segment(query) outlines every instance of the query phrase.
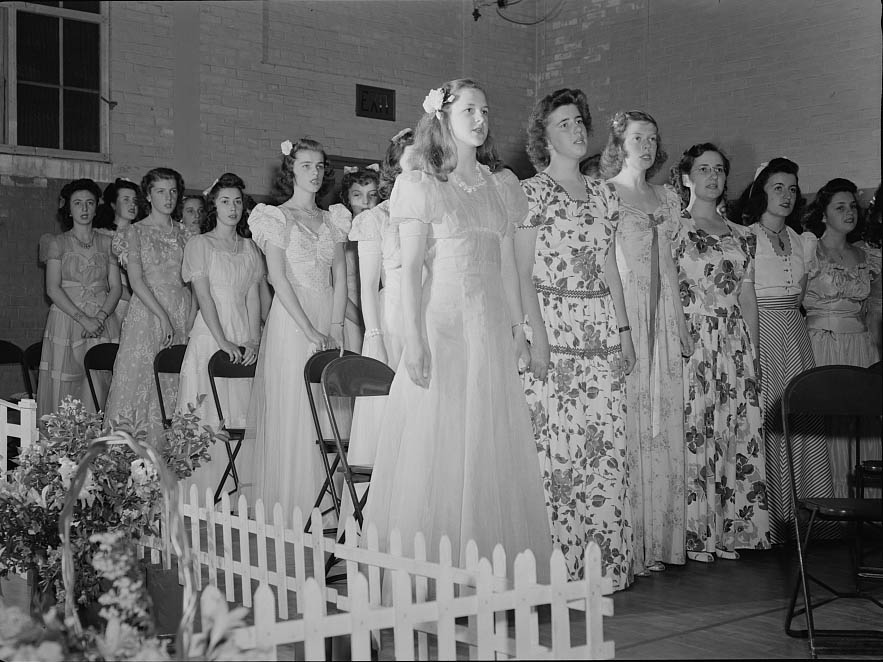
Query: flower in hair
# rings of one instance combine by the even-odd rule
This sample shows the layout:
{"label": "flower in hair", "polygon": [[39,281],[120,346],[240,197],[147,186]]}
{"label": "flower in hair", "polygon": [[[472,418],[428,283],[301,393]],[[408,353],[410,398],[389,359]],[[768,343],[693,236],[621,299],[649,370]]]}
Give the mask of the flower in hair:
{"label": "flower in hair", "polygon": [[215,178],[215,179],[207,188],[202,191],[202,197],[207,198],[212,189],[213,189],[218,182],[220,178]]}
{"label": "flower in hair", "polygon": [[344,175],[349,174],[353,174],[357,172],[359,168],[356,166],[345,166],[344,165],[343,170]]}
{"label": "flower in hair", "polygon": [[390,139],[390,143],[391,142],[395,143],[404,138],[411,135],[413,130],[409,127],[403,129]]}
{"label": "flower in hair", "polygon": [[283,141],[280,146],[283,155],[290,156],[293,148],[293,145],[290,140]]}
{"label": "flower in hair", "polygon": [[[759,175],[764,168],[768,167],[770,163],[769,160],[761,163],[755,171],[754,176],[755,181]],[[791,161],[790,157],[785,156],[777,157],[778,158],[785,159]]]}
{"label": "flower in hair", "polygon": [[368,165],[364,168],[367,170],[371,170],[375,172],[379,172],[380,168],[379,164],[378,163],[375,163]]}
{"label": "flower in hair", "polygon": [[447,92],[445,88],[434,88],[436,89],[431,89],[424,99],[422,106],[425,113],[436,112],[440,112],[444,104],[453,100]]}

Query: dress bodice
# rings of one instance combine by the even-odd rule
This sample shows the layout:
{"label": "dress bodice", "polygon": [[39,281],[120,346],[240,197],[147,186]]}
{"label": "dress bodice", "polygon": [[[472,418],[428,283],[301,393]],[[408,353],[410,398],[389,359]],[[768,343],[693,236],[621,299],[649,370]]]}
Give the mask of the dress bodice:
{"label": "dress bodice", "polygon": [[219,247],[213,240],[211,236],[203,234],[192,237],[185,247],[182,276],[187,283],[202,278],[208,278],[212,292],[216,297],[240,301],[247,295],[249,288],[260,280],[263,274],[262,259],[257,248],[251,239],[240,238],[235,251],[229,251]]}
{"label": "dress bodice", "polygon": [[687,315],[699,315],[709,317],[740,318],[741,314],[739,299],[744,282],[753,282],[755,269],[754,260],[757,238],[751,231],[730,221],[726,222],[729,233],[723,235],[709,234],[698,228],[688,212],[684,212],[680,225],[673,239],[673,251],[678,265],[681,302]]}
{"label": "dress bodice", "polygon": [[818,328],[844,333],[865,331],[865,326],[861,318],[862,306],[870,294],[872,280],[876,277],[869,262],[866,258],[855,266],[844,266],[831,261],[823,252],[821,246],[817,245],[813,267],[809,273],[803,305],[806,311],[808,328]]}
{"label": "dress bodice", "polygon": [[331,289],[331,270],[335,244],[346,241],[346,236],[341,229],[333,225],[329,211],[319,210],[321,221],[318,232],[314,232],[300,220],[300,213],[284,206],[271,206],[259,203],[250,214],[248,221],[255,242],[265,253],[268,243],[284,250],[287,277],[293,288],[311,292],[325,292]]}
{"label": "dress bodice", "polygon": [[[674,191],[658,186],[652,186],[658,201],[656,209],[649,214],[638,208],[621,200],[619,206],[619,221],[616,228],[617,262],[623,281],[630,277],[645,284],[650,282],[653,271],[651,267],[655,261],[657,274],[660,250],[668,250],[669,242],[677,229],[680,212],[680,200]],[[660,232],[666,241],[659,242]]]}
{"label": "dress bodice", "polygon": [[[443,182],[420,171],[404,173],[398,177],[390,199],[390,222],[397,226],[406,221],[418,220],[428,225],[425,261],[429,278],[443,274],[446,280],[461,280],[472,276],[490,274],[499,278],[501,265],[501,240],[526,213],[527,203],[514,175],[506,171],[494,175],[484,166],[479,166],[480,178],[478,186],[463,186],[453,173]],[[408,230],[399,228],[403,236]]]}
{"label": "dress bodice", "polygon": [[92,245],[87,248],[79,244],[68,231],[57,235],[47,234],[40,238],[40,260],[45,263],[52,259],[59,260],[61,264],[61,286],[76,303],[103,297],[109,289],[108,280],[108,263],[112,258],[111,239],[108,235],[94,231]]}
{"label": "dress bodice", "polygon": [[130,225],[115,234],[113,241],[113,251],[119,258],[121,266],[128,268],[133,263],[140,264],[144,281],[152,289],[167,287],[181,288],[184,284],[181,274],[184,247],[189,237],[179,223],[173,223],[171,230],[165,230],[141,222]]}
{"label": "dress bodice", "polygon": [[585,178],[588,197],[585,201],[571,199],[565,190],[549,175],[541,173],[521,183],[529,201],[529,211],[522,227],[537,227],[536,256],[533,272],[534,281],[538,289],[549,287],[561,290],[592,291],[608,291],[604,271],[608,252],[619,218],[619,199],[612,185],[596,179]]}
{"label": "dress bodice", "polygon": [[810,231],[799,234],[789,227],[785,226],[790,242],[790,255],[782,256],[776,254],[769,236],[759,223],[755,223],[748,228],[756,237],[756,247],[755,286],[758,296],[788,296],[801,294],[801,280],[813,266],[817,238]]}

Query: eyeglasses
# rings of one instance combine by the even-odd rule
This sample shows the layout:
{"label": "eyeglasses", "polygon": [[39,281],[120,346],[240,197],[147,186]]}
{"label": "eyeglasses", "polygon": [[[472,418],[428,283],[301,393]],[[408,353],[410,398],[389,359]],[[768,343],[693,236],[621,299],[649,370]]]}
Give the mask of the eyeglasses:
{"label": "eyeglasses", "polygon": [[695,168],[694,170],[700,174],[704,176],[708,176],[713,173],[719,176],[725,175],[725,171],[724,167],[720,166],[711,167],[704,165],[702,165]]}

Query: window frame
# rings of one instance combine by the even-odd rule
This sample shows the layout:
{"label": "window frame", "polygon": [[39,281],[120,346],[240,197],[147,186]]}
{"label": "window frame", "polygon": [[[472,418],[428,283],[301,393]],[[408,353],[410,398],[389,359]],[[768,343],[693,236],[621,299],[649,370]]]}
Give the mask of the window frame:
{"label": "window frame", "polygon": [[[99,2],[99,14],[14,0],[0,5],[0,29],[5,30],[5,44],[0,46],[0,72],[2,76],[0,94],[0,153],[18,155],[64,158],[80,160],[110,162],[110,140],[109,91],[109,2]],[[99,30],[99,152],[93,152],[19,145],[17,141],[17,116],[18,94],[17,59],[17,16],[19,11],[96,24]],[[59,117],[60,131],[63,121],[63,112]],[[58,87],[63,90],[63,83]]]}

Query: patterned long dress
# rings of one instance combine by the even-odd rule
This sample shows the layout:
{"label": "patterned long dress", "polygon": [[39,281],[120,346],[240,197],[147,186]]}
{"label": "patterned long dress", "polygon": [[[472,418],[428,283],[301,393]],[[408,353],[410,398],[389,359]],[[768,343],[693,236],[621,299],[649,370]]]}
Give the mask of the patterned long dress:
{"label": "patterned long dress", "polygon": [[[106,409],[106,419],[112,421],[123,417],[134,423],[138,429],[146,432],[148,441],[156,444],[163,430],[153,371],[153,360],[162,347],[163,337],[160,320],[148,308],[137,295],[133,294],[123,325],[118,353]],[[177,223],[168,231],[141,222],[128,226],[114,238],[113,248],[124,268],[136,263],[141,266],[143,280],[167,314],[173,329],[172,344],[186,344],[185,328],[191,303],[191,291],[182,279],[181,271],[184,246],[188,236]],[[177,397],[178,375],[161,375],[161,384],[167,413],[173,411]]]}
{"label": "patterned long dress", "polygon": [[626,378],[627,413],[626,436],[635,541],[635,570],[642,573],[648,565],[658,562],[681,564],[685,563],[684,492],[684,436],[682,362],[677,316],[684,316],[675,287],[662,274],[662,255],[671,253],[671,239],[678,226],[680,199],[673,190],[653,185],[658,204],[651,214],[621,201],[619,219],[616,231],[616,253],[636,355],[636,366]]}
{"label": "patterned long dress", "polygon": [[727,222],[729,234],[712,235],[698,228],[686,212],[673,244],[679,268],[680,293],[695,346],[694,354],[684,361],[684,395],[686,499],[686,547],[689,555],[705,552],[727,555],[739,548],[770,548],[769,515],[766,492],[763,423],[755,366],[756,354],[738,301],[744,283],[753,283],[756,237],[743,227]]}
{"label": "patterned long dress", "polygon": [[612,579],[614,590],[624,589],[632,582],[634,573],[634,546],[628,470],[626,462],[624,374],[621,363],[621,348],[613,302],[603,271],[618,220],[619,200],[612,186],[586,177],[587,201],[573,200],[548,174],[541,173],[521,183],[529,202],[529,212],[523,227],[538,228],[533,276],[551,349],[552,365],[544,382],[527,373],[524,383],[544,482],[546,502],[554,542],[560,544],[571,577],[582,578],[584,549],[589,541],[595,541],[602,550],[602,571]]}
{"label": "patterned long dress", "polygon": [[[101,343],[116,342],[119,338],[119,325],[113,314],[105,321],[103,335],[95,338],[83,338],[83,326],[52,303],[44,330],[37,398],[39,415],[53,413],[66,395],[79,399],[90,412],[94,407],[83,364],[85,354],[93,346]],[[92,246],[85,247],[77,242],[69,231],[58,235],[44,235],[40,240],[40,261],[46,263],[54,259],[61,262],[61,287],[73,303],[88,316],[95,316],[105,301],[108,291],[108,263],[115,258],[111,251],[110,236],[94,231]],[[93,380],[100,402],[109,385],[108,372],[96,371],[93,375]]]}

